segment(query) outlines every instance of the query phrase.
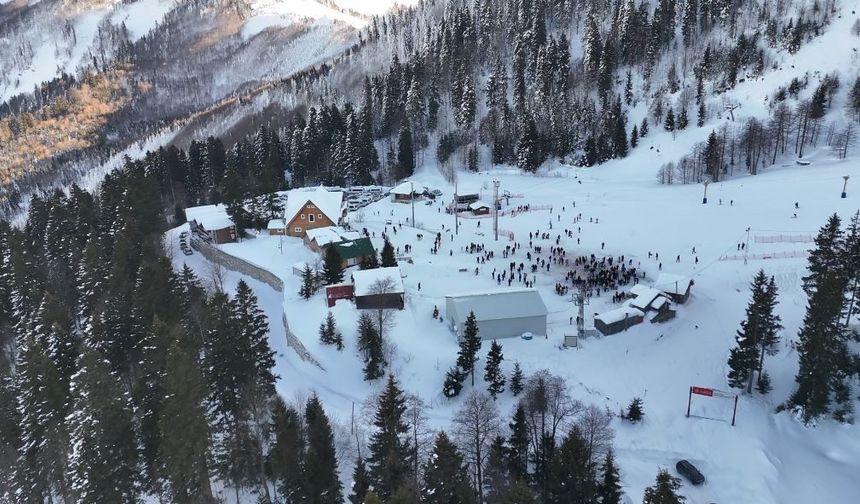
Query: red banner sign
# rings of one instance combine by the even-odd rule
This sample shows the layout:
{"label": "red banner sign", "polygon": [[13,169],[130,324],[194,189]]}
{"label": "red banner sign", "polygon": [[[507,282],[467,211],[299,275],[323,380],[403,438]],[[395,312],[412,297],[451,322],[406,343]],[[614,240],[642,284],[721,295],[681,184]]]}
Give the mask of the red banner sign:
{"label": "red banner sign", "polygon": [[713,395],[714,397],[714,389],[694,386],[691,387],[691,392],[694,394],[712,397]]}

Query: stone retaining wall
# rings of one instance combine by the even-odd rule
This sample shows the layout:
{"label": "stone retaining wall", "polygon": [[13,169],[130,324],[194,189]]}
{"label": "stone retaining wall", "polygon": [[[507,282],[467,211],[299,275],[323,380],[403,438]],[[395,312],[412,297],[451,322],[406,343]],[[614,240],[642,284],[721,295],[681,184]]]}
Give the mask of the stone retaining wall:
{"label": "stone retaining wall", "polygon": [[[227,269],[246,275],[270,286],[278,292],[282,293],[284,288],[282,279],[268,271],[221,250],[216,247],[197,239],[191,239],[191,247],[201,253],[208,261],[218,264]],[[288,324],[286,314],[282,312],[282,322],[285,332],[288,346],[292,348],[302,359],[315,365],[321,369],[324,369],[303,344],[291,331]]]}
{"label": "stone retaining wall", "polygon": [[268,271],[252,264],[244,260],[224,252],[216,247],[196,239],[191,239],[191,247],[198,251],[208,260],[231,270],[248,276],[268,285],[279,292],[283,292],[283,282],[279,277]]}

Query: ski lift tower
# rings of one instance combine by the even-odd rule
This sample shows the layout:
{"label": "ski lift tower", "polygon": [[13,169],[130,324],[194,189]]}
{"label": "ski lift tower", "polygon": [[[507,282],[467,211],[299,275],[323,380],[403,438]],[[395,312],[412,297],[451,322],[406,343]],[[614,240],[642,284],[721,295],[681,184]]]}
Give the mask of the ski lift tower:
{"label": "ski lift tower", "polygon": [[578,312],[575,335],[565,335],[564,347],[579,347],[578,343],[586,337],[584,309],[586,304],[589,304],[584,287],[580,286],[574,295],[572,300],[577,306]]}

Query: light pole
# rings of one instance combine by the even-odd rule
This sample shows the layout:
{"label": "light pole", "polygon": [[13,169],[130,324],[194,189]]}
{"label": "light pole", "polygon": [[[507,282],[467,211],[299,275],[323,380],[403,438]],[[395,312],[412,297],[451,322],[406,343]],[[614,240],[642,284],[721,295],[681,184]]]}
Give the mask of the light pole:
{"label": "light pole", "polygon": [[707,190],[709,183],[710,182],[706,181],[704,183],[704,191],[702,203],[705,204],[707,204]]}
{"label": "light pole", "polygon": [[843,190],[841,194],[841,198],[847,198],[847,187],[848,179],[851,178],[847,175],[846,175],[844,176],[843,177],[844,181]]}

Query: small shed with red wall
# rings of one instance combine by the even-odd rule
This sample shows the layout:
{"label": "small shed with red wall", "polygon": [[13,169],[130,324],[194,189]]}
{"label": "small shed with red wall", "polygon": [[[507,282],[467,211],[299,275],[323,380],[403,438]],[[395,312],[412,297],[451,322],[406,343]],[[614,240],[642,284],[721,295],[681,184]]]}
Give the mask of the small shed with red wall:
{"label": "small shed with red wall", "polygon": [[334,307],[337,300],[346,299],[352,299],[354,296],[354,285],[350,284],[334,284],[325,287],[327,305],[331,308]]}

